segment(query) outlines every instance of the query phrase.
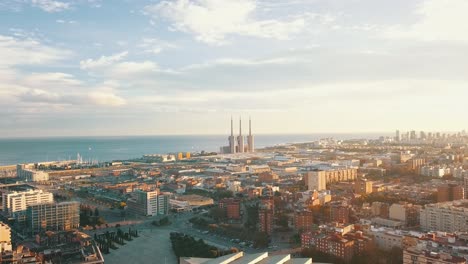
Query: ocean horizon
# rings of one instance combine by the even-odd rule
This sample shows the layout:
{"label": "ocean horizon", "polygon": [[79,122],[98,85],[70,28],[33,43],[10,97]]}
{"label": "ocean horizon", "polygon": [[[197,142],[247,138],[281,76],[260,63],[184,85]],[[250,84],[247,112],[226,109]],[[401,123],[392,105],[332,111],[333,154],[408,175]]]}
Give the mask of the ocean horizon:
{"label": "ocean horizon", "polygon": [[[48,137],[0,138],[0,165],[11,165],[23,163],[43,162],[76,159],[78,153],[86,161],[108,161],[138,158],[146,154],[161,154],[183,152],[218,152],[220,147],[228,145],[228,135],[168,135],[142,136],[80,136]],[[322,133],[318,134],[255,134],[255,147],[260,148],[283,144],[315,141],[322,138],[349,139],[365,138],[372,139],[389,134],[379,133]]]}

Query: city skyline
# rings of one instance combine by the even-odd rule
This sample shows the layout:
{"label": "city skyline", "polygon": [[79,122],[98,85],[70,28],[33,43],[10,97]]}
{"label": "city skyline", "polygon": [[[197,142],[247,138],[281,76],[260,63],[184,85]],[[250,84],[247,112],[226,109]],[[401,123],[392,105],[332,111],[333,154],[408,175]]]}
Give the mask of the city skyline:
{"label": "city skyline", "polygon": [[230,116],[249,115],[255,120],[255,134],[350,133],[392,133],[396,129],[424,131],[460,131],[465,129],[463,122],[468,113],[465,105],[467,77],[463,69],[468,68],[465,12],[468,8],[466,1],[421,0],[393,2],[364,0],[352,3],[342,0],[318,1],[228,0],[117,1],[83,0],[36,0],[26,1],[9,0],[0,2],[0,105],[4,109],[0,119],[1,137],[85,136],[226,134],[226,121]]}

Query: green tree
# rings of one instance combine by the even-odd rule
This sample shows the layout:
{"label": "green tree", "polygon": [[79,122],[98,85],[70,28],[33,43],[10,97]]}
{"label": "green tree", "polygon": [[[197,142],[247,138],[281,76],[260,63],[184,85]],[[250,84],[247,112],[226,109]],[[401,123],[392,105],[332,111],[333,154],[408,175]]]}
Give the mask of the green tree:
{"label": "green tree", "polygon": [[253,239],[253,243],[254,247],[259,248],[263,248],[268,247],[269,241],[268,234],[264,232],[256,232],[254,235]]}

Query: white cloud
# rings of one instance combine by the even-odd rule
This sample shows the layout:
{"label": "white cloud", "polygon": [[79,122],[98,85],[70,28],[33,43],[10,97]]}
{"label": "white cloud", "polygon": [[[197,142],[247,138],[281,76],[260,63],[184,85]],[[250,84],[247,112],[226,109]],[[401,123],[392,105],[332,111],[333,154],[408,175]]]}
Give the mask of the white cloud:
{"label": "white cloud", "polygon": [[63,24],[77,24],[77,21],[71,20],[67,20],[60,19],[56,20],[56,23]]}
{"label": "white cloud", "polygon": [[91,70],[104,67],[109,66],[119,61],[120,61],[128,55],[128,54],[127,50],[123,52],[119,53],[109,56],[102,56],[98,59],[94,60],[95,59],[89,59],[81,61],[80,62],[80,68],[84,70]]}
{"label": "white cloud", "polygon": [[88,94],[90,100],[95,104],[105,106],[121,106],[126,104],[126,100],[119,96],[115,94],[115,93],[114,89],[106,87],[107,88],[100,88]]}
{"label": "white cloud", "polygon": [[33,5],[38,7],[47,12],[60,12],[69,9],[71,6],[71,4],[69,3],[59,1],[47,0],[31,0],[31,2]]}
{"label": "white cloud", "polygon": [[71,52],[53,47],[47,46],[34,39],[30,38],[22,39],[17,37],[13,37],[0,35],[0,59],[0,65],[19,65],[45,64],[59,61],[69,57]]}
{"label": "white cloud", "polygon": [[144,49],[144,52],[155,54],[159,54],[162,51],[166,49],[170,49],[177,48],[177,45],[155,38],[143,38],[142,43],[138,46]]}
{"label": "white cloud", "polygon": [[398,25],[387,28],[384,32],[384,36],[388,38],[403,39],[416,39],[426,41],[457,41],[468,42],[468,35],[465,33],[468,32],[468,16],[466,15],[468,11],[468,1],[464,0],[425,0],[416,11],[416,15],[420,18],[419,21],[409,26],[402,25]]}
{"label": "white cloud", "polygon": [[64,103],[62,96],[61,96],[57,93],[55,93],[40,89],[29,89],[23,93],[19,94],[19,98],[23,101],[27,102],[46,103]]}
{"label": "white cloud", "polygon": [[103,77],[109,79],[114,79],[116,80],[137,78],[137,79],[143,76],[149,76],[156,72],[162,71],[157,63],[148,60],[142,61],[122,61],[127,56],[128,52],[125,51],[120,53],[109,56],[102,56],[98,59],[90,59],[84,60],[80,62],[80,68],[88,71],[91,75]]}
{"label": "white cloud", "polygon": [[55,86],[62,87],[76,86],[82,84],[82,82],[76,79],[73,75],[65,73],[59,72],[49,72],[45,73],[33,73],[24,77],[23,81],[24,85],[31,87],[32,86]]}
{"label": "white cloud", "polygon": [[177,0],[175,1],[163,1],[154,5],[150,5],[145,8],[146,12],[156,18],[162,17],[172,22],[173,29],[194,34],[197,40],[211,44],[222,44],[226,42],[227,35],[234,34],[248,36],[252,36],[264,38],[287,39],[292,35],[301,32],[305,26],[305,18],[301,16],[289,18],[287,20],[267,19],[258,19],[255,17],[257,9],[257,1],[253,0],[198,0],[194,1],[184,0]]}
{"label": "white cloud", "polygon": [[156,71],[160,68],[158,66],[156,63],[149,61],[138,62],[134,62],[128,61],[129,62],[124,62],[118,63],[111,67],[110,67],[109,71],[113,76],[118,77],[122,77],[126,75],[133,75],[144,73],[148,73]]}

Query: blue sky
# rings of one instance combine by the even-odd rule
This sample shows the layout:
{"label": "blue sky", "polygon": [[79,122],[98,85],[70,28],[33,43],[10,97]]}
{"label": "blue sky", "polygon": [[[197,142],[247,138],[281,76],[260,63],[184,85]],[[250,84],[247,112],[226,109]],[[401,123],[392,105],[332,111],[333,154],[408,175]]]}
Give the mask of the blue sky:
{"label": "blue sky", "polygon": [[229,116],[252,116],[255,131],[260,133],[379,132],[408,129],[453,131],[466,129],[468,87],[466,70],[468,66],[468,2],[464,0],[289,0],[170,0],[166,1],[44,0],[2,0],[0,4],[0,136],[188,134],[216,134],[229,133]]}

